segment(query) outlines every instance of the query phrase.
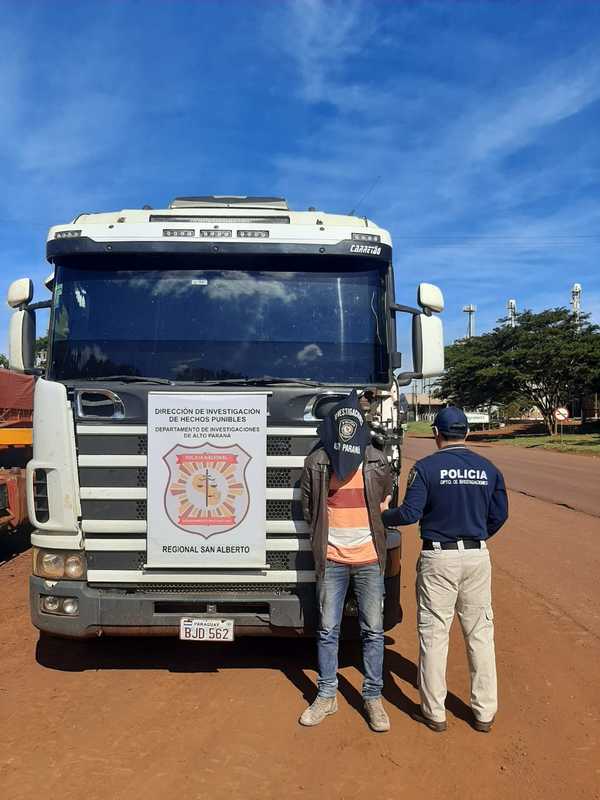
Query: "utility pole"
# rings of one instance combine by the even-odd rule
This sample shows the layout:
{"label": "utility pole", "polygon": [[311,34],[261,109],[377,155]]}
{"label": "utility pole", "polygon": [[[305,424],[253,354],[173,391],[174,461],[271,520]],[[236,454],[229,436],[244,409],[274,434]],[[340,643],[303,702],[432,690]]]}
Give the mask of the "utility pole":
{"label": "utility pole", "polygon": [[[577,330],[580,331],[581,327],[581,302],[582,288],[580,283],[574,283],[571,290],[571,300],[570,302],[575,319]],[[585,418],[584,411],[584,397],[579,397],[579,408],[582,424]]]}
{"label": "utility pole", "polygon": [[414,415],[414,421],[417,422],[419,421],[418,406],[418,381],[415,379],[413,382],[413,393]]}
{"label": "utility pole", "polygon": [[515,328],[517,323],[516,316],[517,318],[517,307],[515,299],[509,299],[507,303],[508,317],[508,323],[511,328]]}
{"label": "utility pole", "polygon": [[581,304],[582,288],[580,283],[574,283],[571,292],[571,299],[570,303],[576,320],[577,327],[579,328],[581,324]]}
{"label": "utility pole", "polygon": [[467,313],[468,315],[467,338],[469,339],[475,337],[475,318],[476,306],[472,304],[463,306],[463,312]]}

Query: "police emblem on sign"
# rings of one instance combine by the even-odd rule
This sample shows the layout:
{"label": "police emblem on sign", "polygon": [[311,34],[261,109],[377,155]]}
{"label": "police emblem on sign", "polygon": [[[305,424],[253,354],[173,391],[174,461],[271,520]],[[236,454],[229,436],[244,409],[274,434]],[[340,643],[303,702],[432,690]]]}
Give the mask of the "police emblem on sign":
{"label": "police emblem on sign", "polygon": [[171,522],[183,531],[200,535],[205,538],[235,530],[248,514],[250,499],[246,478],[246,468],[252,457],[238,445],[223,447],[206,442],[196,448],[178,444],[162,457],[170,473],[165,490],[164,503],[166,513]]}
{"label": "police emblem on sign", "polygon": [[340,421],[338,429],[339,431],[339,436],[342,441],[347,443],[352,439],[356,431],[358,426],[356,421],[352,419],[348,418],[344,418]]}

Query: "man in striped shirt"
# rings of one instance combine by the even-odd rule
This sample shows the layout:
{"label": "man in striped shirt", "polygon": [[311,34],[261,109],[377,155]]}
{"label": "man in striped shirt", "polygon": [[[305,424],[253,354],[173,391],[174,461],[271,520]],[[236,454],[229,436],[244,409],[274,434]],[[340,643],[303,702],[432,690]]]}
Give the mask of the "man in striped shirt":
{"label": "man in striped shirt", "polygon": [[337,675],[339,635],[347,591],[351,587],[357,600],[365,676],[362,691],[367,718],[374,731],[387,731],[391,726],[382,702],[384,640],[383,623],[384,576],[386,557],[386,533],[381,518],[381,509],[391,492],[392,480],[389,465],[383,453],[371,444],[370,431],[355,391],[339,403],[321,425],[319,446],[307,457],[301,481],[301,491],[304,516],[311,528],[319,607],[318,646],[319,673],[317,698],[301,715],[299,723],[310,726],[319,724],[326,716],[337,712]]}

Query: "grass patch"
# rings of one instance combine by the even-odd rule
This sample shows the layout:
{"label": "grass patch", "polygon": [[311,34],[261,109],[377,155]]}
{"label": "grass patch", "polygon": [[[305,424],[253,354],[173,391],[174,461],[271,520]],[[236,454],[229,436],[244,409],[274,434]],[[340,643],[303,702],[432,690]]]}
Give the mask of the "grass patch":
{"label": "grass patch", "polygon": [[[468,441],[474,444],[481,443],[547,450],[588,455],[600,456],[600,428],[597,423],[588,423],[583,430],[587,432],[579,433],[565,432],[561,440],[560,434],[556,436],[550,436],[542,432],[540,424],[535,426],[529,425],[520,429],[513,426],[506,428],[499,428],[489,431],[473,431]],[[410,422],[407,431],[409,436],[417,438],[432,438],[431,423],[427,422]],[[570,425],[566,429],[571,431],[580,429],[580,426]],[[532,433],[532,428],[538,432]]]}
{"label": "grass patch", "polygon": [[540,449],[600,456],[600,432],[598,433],[576,434],[565,434],[561,439],[560,435],[555,436],[541,435],[508,437],[500,439],[494,442],[491,438],[487,441],[492,443],[519,447]]}
{"label": "grass patch", "polygon": [[431,422],[424,421],[424,422],[418,421],[420,422],[409,422],[407,431],[408,435],[415,437],[424,437],[433,438],[431,426]]}

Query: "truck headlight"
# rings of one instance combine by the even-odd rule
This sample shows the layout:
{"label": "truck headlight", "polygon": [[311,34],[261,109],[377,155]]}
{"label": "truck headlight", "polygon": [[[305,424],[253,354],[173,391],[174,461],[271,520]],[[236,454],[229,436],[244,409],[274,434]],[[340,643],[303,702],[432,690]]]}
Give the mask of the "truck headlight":
{"label": "truck headlight", "polygon": [[61,554],[49,552],[41,553],[41,558],[39,561],[42,575],[53,578],[61,578],[64,573],[64,564],[65,560],[63,555]]}
{"label": "truck headlight", "polygon": [[75,579],[80,579],[84,577],[86,569],[85,558],[83,553],[76,553],[68,556],[65,560],[64,574],[66,578]]}
{"label": "truck headlight", "polygon": [[42,595],[40,599],[41,611],[48,614],[63,616],[69,616],[73,617],[79,615],[78,599],[73,597],[60,597],[52,595]]}
{"label": "truck headlight", "polygon": [[62,604],[64,613],[70,616],[74,616],[78,615],[78,600],[75,598],[68,598],[70,597],[64,599]]}
{"label": "truck headlight", "polygon": [[60,599],[55,596],[44,596],[42,599],[42,609],[48,613],[58,613],[60,610]]}
{"label": "truck headlight", "polygon": [[62,551],[51,551],[33,547],[33,574],[42,578],[53,579],[80,580],[86,578],[86,558],[84,552]]}

